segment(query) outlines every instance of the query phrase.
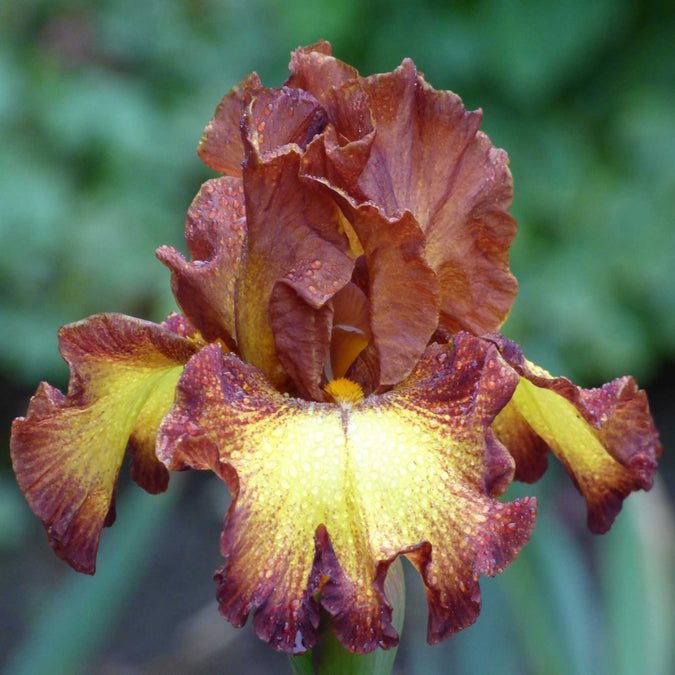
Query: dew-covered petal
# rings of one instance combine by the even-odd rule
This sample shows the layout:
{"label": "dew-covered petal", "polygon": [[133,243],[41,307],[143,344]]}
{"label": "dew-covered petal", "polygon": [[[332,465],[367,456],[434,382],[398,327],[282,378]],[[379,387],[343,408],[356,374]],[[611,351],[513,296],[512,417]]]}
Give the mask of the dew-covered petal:
{"label": "dew-covered petal", "polygon": [[214,116],[205,129],[197,151],[199,156],[210,168],[219,173],[234,176],[241,176],[241,165],[244,159],[244,148],[240,129],[245,107],[248,99],[263,89],[257,73],[252,73],[230,91],[218,105]]}
{"label": "dew-covered petal", "polygon": [[440,281],[441,321],[453,331],[466,330],[478,334],[494,330],[504,321],[515,299],[517,286],[508,266],[508,250],[516,232],[516,224],[508,212],[512,198],[512,183],[506,153],[493,147],[488,138],[478,130],[482,112],[467,112],[460,98],[452,92],[435,90],[418,74],[412,61],[406,60],[394,72],[363,78],[359,86],[367,96],[375,135],[367,162],[360,173],[339,172],[329,176],[331,157],[313,158],[312,175],[324,176],[330,184],[359,203],[372,202],[388,217],[400,218],[406,210],[412,213],[426,238],[424,256]]}
{"label": "dew-covered petal", "polygon": [[[650,413],[646,393],[638,388],[633,378],[626,376],[608,383],[597,389],[582,389],[563,377],[555,377],[525,359],[518,345],[497,335],[494,339],[505,359],[520,374],[520,381],[503,420],[497,419],[496,431],[501,440],[512,452],[517,462],[523,462],[526,468],[521,471],[525,479],[537,478],[537,472],[543,473],[541,442],[545,443],[562,462],[574,483],[587,502],[589,529],[598,534],[608,530],[621,508],[623,501],[632,491],[651,488],[661,448],[657,431]],[[517,425],[505,428],[515,420]]]}
{"label": "dew-covered petal", "polygon": [[332,625],[342,643],[352,651],[363,652],[392,645],[398,640],[391,626],[391,610],[384,595],[383,582],[389,564],[399,553],[409,554],[422,574],[430,603],[429,639],[434,642],[474,622],[480,608],[478,576],[496,574],[512,561],[527,540],[534,523],[534,499],[502,504],[491,497],[503,490],[513,473],[513,459],[492,435],[490,424],[516,388],[517,375],[503,363],[492,344],[461,334],[448,346],[431,345],[409,379],[389,393],[348,404],[309,402],[280,395],[256,368],[220,351],[217,345],[206,347],[187,365],[177,389],[176,402],[158,434],[158,454],[172,470],[187,466],[213,470],[227,482],[233,497],[220,543],[227,564],[216,575],[221,613],[236,625],[242,625],[252,610],[257,633],[278,649],[288,652],[303,652],[315,643],[318,620],[317,590],[322,604],[333,615]]}
{"label": "dew-covered petal", "polygon": [[43,382],[31,400],[26,417],[17,418],[12,426],[11,455],[17,480],[31,507],[46,527],[51,545],[57,554],[79,571],[93,574],[101,529],[115,518],[111,509],[118,474],[128,440],[132,435],[132,472],[136,481],[151,493],[166,489],[168,474],[154,455],[154,438],[161,419],[173,402],[175,387],[185,364],[196,350],[192,343],[165,327],[117,314],[103,314],[65,326],[59,332],[60,352],[72,371],[67,395]]}
{"label": "dew-covered petal", "polygon": [[260,157],[253,138],[244,172],[248,233],[240,265],[235,299],[236,329],[239,352],[244,360],[258,366],[277,387],[289,387],[288,377],[279,360],[269,317],[276,312],[270,305],[275,284],[283,281],[312,311],[317,311],[350,280],[354,262],[348,254],[349,242],[339,224],[339,210],[328,194],[311,181],[304,181],[297,175],[302,153],[297,145],[288,145],[275,156]]}
{"label": "dew-covered petal", "polygon": [[191,259],[189,263],[174,247],[165,246],[158,248],[156,255],[171,271],[171,286],[177,302],[192,325],[209,341],[220,339],[231,349],[235,346],[235,319],[234,300],[236,275],[242,248],[246,233],[246,216],[243,184],[240,178],[222,177],[205,182],[188,210],[185,234]]}
{"label": "dew-covered petal", "polygon": [[333,312],[329,302],[316,310],[299,296],[286,280],[275,283],[270,299],[269,319],[274,338],[276,353],[283,367],[293,380],[300,396],[315,400],[323,400],[321,385],[326,360],[330,349],[333,318]]}
{"label": "dew-covered petal", "polygon": [[286,86],[300,89],[308,92],[321,102],[325,100],[331,89],[339,88],[345,84],[358,79],[358,72],[355,68],[332,56],[331,44],[323,40],[307,47],[301,47],[292,52],[289,68],[292,74],[286,82]]}
{"label": "dew-covered petal", "polygon": [[243,122],[243,130],[246,140],[255,149],[256,155],[264,160],[270,158],[283,151],[284,146],[294,145],[303,151],[313,138],[323,130],[327,122],[327,118],[325,112],[316,99],[310,93],[297,89],[284,87],[280,89],[265,89],[252,99],[246,111]]}
{"label": "dew-covered petal", "polygon": [[343,208],[361,242],[368,269],[368,295],[371,307],[371,328],[374,346],[377,350],[379,362],[379,384],[384,387],[399,383],[408,376],[419,359],[439,323],[439,290],[436,276],[424,260],[423,253],[424,239],[418,225],[410,213],[405,213],[400,219],[391,221],[383,216],[376,207],[367,204],[354,209],[344,202]]}

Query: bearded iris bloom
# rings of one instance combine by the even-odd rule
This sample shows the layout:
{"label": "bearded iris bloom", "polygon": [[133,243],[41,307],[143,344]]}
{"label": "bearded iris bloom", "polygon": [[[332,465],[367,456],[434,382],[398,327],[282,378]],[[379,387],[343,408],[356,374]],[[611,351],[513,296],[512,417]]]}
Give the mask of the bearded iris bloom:
{"label": "bearded iris bloom", "polygon": [[479,129],[481,112],[467,112],[456,94],[431,88],[409,59],[393,72],[365,78],[331,55],[324,41],[293,52],[288,82],[280,89],[265,88],[253,73],[223,98],[197,149],[205,164],[224,176],[205,182],[188,211],[186,232],[189,260],[172,247],[161,247],[156,255],[170,269],[172,288],[181,311],[159,325],[118,314],[97,315],[60,329],[60,350],[72,372],[67,395],[42,382],[25,416],[14,421],[11,444],[13,466],[23,493],[46,527],[52,549],[78,571],[93,573],[102,528],[113,523],[116,482],[125,451],[130,453],[132,479],[153,494],[167,489],[170,470],[210,469],[227,484],[232,497],[220,544],[226,563],[216,574],[220,612],[237,627],[252,613],[257,634],[280,651],[302,653],[316,644],[320,611],[326,611],[338,640],[350,651],[362,653],[398,643],[383,583],[390,565],[400,555],[408,556],[423,578],[429,607],[428,640],[435,643],[476,621],[480,608],[479,577],[501,573],[528,541],[537,516],[535,499],[498,500],[514,478],[532,483],[545,471],[549,449],[558,457],[587,503],[590,530],[606,532],[631,490],[650,489],[660,447],[645,395],[628,376],[587,391],[528,362],[518,346],[498,333],[516,297],[517,285],[508,268],[508,251],[517,229],[511,214],[512,182],[505,155]]}

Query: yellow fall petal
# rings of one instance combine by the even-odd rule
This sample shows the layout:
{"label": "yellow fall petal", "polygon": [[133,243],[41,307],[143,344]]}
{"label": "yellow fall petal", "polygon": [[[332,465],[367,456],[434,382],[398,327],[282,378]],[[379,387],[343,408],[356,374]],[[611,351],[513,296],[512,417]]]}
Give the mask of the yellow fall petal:
{"label": "yellow fall petal", "polygon": [[114,519],[113,505],[115,486],[127,443],[132,435],[135,479],[144,487],[155,493],[165,488],[169,476],[154,455],[154,436],[161,420],[172,404],[176,385],[186,362],[196,350],[188,340],[163,327],[121,315],[110,314],[95,316],[62,328],[59,335],[62,354],[71,367],[71,380],[67,396],[43,382],[31,402],[26,418],[16,418],[12,429],[11,448],[12,460],[17,479],[33,510],[43,520],[53,549],[79,571],[93,573],[101,529]]}
{"label": "yellow fall petal", "polygon": [[517,465],[516,477],[530,482],[538,479],[546,468],[546,451],[549,447],[562,463],[587,503],[589,528],[598,534],[607,531],[621,508],[623,500],[635,489],[650,490],[661,447],[645,392],[640,390],[632,377],[622,377],[594,389],[582,389],[564,377],[554,377],[545,370],[525,359],[519,346],[499,335],[493,335],[488,338],[497,346],[502,356],[521,378],[510,402],[497,417],[493,425],[494,431],[514,457]]}
{"label": "yellow fall petal", "polygon": [[602,422],[607,422],[610,416],[605,413],[605,418],[597,427],[586,420],[572,402],[554,390],[537,386],[522,377],[513,398],[512,403],[539,437],[548,445],[563,463],[578,489],[587,499],[589,510],[589,525],[593,531],[604,532],[609,528],[626,495],[634,489],[649,489],[655,462],[646,454],[637,453],[624,463],[611,454],[606,435],[602,429]]}
{"label": "yellow fall petal", "polygon": [[313,595],[320,590],[321,603],[333,616],[333,626],[338,637],[349,650],[363,652],[395,644],[398,639],[390,624],[391,612],[382,588],[388,565],[399,553],[409,554],[427,585],[430,608],[430,641],[437,641],[475,621],[480,604],[477,580],[481,574],[495,575],[511,561],[528,538],[534,522],[534,501],[526,500],[505,504],[490,498],[496,485],[506,485],[514,464],[505,449],[495,441],[488,425],[512,393],[516,379],[491,346],[465,334],[446,347],[431,346],[410,379],[387,395],[366,397],[335,397],[336,403],[316,403],[285,397],[274,390],[258,370],[209,346],[190,362],[178,387],[176,402],[158,434],[158,454],[170,468],[211,468],[227,481],[234,496],[220,546],[228,562],[217,576],[221,613],[238,626],[256,606],[254,624],[259,634],[281,651],[306,651],[314,642],[319,610]]}

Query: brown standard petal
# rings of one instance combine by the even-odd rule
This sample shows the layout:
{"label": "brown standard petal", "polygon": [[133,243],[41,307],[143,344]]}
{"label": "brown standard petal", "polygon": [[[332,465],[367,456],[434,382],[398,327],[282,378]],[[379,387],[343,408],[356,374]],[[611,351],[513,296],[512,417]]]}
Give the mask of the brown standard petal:
{"label": "brown standard petal", "polygon": [[172,247],[164,246],[157,250],[157,258],[172,270],[171,285],[177,302],[194,327],[209,341],[220,339],[232,350],[235,346],[235,313],[234,302],[236,273],[246,232],[245,201],[242,180],[237,178],[224,177],[206,181],[193,201],[187,214],[185,235],[192,262],[187,262],[184,256]]}
{"label": "brown standard petal", "polygon": [[[424,257],[438,277],[440,284],[440,321],[453,331],[466,330],[478,334],[496,330],[506,318],[516,296],[517,285],[508,268],[508,250],[516,232],[516,223],[508,213],[512,197],[512,181],[505,152],[494,148],[484,134],[478,131],[482,113],[466,111],[460,98],[451,92],[433,90],[417,72],[412,61],[406,60],[394,72],[361,79],[357,88],[367,96],[374,135],[365,166],[345,170],[339,163],[348,145],[337,155],[325,140],[325,151],[310,147],[306,173],[324,182],[356,204],[372,203],[389,219],[400,219],[406,211],[411,212],[425,236]],[[345,102],[356,99],[353,91]]]}
{"label": "brown standard petal", "polygon": [[[277,387],[289,388],[288,374],[302,369],[307,362],[308,374],[294,377],[296,384],[303,390],[311,389],[309,382],[314,381],[322,369],[329,343],[318,344],[322,353],[309,354],[287,334],[276,343],[274,329],[279,327],[276,322],[284,311],[272,305],[293,303],[299,327],[306,326],[308,332],[314,330],[316,315],[330,298],[350,281],[354,261],[348,254],[349,242],[339,225],[339,210],[333,200],[314,183],[302,180],[298,175],[302,149],[295,143],[261,154],[258,125],[246,127],[249,149],[244,171],[248,233],[239,271],[236,293],[236,329],[239,351],[243,359],[258,366]],[[302,112],[289,104],[294,100],[280,92],[274,103],[288,111]],[[284,285],[299,297],[300,304],[284,290],[273,292],[277,284]],[[289,123],[296,129],[304,126],[297,124],[289,113]],[[315,111],[308,107],[303,114],[313,118]]]}
{"label": "brown standard petal", "polygon": [[257,73],[252,73],[230,91],[222,100],[218,106],[214,116],[207,126],[198,147],[198,155],[210,168],[219,173],[234,176],[241,176],[241,165],[244,159],[244,149],[241,133],[241,123],[248,97],[263,89]]}

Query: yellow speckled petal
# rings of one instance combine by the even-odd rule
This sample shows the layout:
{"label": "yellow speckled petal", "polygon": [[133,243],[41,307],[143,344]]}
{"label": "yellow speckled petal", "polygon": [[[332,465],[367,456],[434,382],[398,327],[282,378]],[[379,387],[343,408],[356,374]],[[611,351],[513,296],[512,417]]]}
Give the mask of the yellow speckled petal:
{"label": "yellow speckled petal", "polygon": [[12,461],[18,482],[30,505],[46,527],[51,545],[57,554],[79,571],[93,574],[101,529],[115,520],[112,506],[116,481],[127,443],[132,433],[132,473],[141,486],[154,493],[165,488],[169,476],[154,455],[154,436],[162,418],[171,406],[177,382],[185,364],[196,349],[189,341],[165,327],[117,314],[95,316],[64,327],[59,333],[61,353],[71,368],[71,379],[67,396],[43,382],[31,402],[26,417],[14,420],[11,442]]}
{"label": "yellow speckled petal", "polygon": [[280,651],[302,652],[314,645],[319,614],[317,600],[332,614],[332,625],[340,641],[351,651],[363,652],[397,643],[383,584],[389,564],[400,553],[408,554],[423,576],[430,608],[429,640],[435,642],[475,621],[480,608],[479,575],[495,575],[511,562],[528,539],[534,523],[535,501],[526,499],[506,504],[491,498],[505,489],[513,474],[513,459],[491,434],[490,423],[513,393],[518,379],[491,344],[462,333],[446,346],[431,345],[408,380],[382,396],[339,398],[343,403],[316,403],[285,397],[274,390],[260,371],[213,346],[204,348],[187,366],[177,389],[176,402],[158,433],[158,456],[171,468],[213,468],[228,484],[233,496],[220,546],[228,562],[216,575],[221,613],[236,625],[242,625],[253,608],[256,632]]}
{"label": "yellow speckled petal", "polygon": [[593,532],[602,533],[608,530],[630,491],[651,487],[661,446],[650,412],[645,392],[639,390],[632,377],[623,377],[608,383],[597,389],[581,389],[564,377],[555,377],[525,359],[518,345],[499,336],[493,338],[508,363],[517,371],[521,378],[512,400],[496,421],[495,430],[501,440],[513,453],[517,463],[521,464],[520,476],[527,480],[537,479],[546,467],[541,442],[550,447],[563,464],[577,487],[586,500],[588,508],[588,526]]}

